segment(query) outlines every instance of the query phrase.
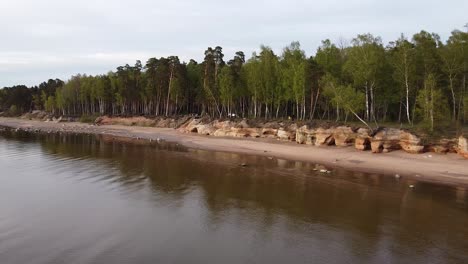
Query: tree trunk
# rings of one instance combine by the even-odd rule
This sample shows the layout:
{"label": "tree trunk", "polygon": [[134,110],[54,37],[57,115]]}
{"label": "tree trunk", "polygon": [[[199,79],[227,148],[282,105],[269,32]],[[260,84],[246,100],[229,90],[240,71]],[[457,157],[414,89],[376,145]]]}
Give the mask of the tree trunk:
{"label": "tree trunk", "polygon": [[172,66],[169,82],[167,98],[166,103],[165,115],[168,116],[169,110],[169,103],[171,87],[173,78],[174,66]]}
{"label": "tree trunk", "polygon": [[365,87],[365,91],[366,107],[366,112],[365,119],[369,120],[370,115],[369,114],[369,95],[367,81]]}
{"label": "tree trunk", "polygon": [[453,111],[452,115],[453,120],[456,120],[456,102],[455,94],[453,84],[453,78],[452,74],[449,74],[449,82],[451,93],[453,105]]}
{"label": "tree trunk", "polygon": [[408,122],[412,127],[413,123],[410,116],[410,112],[409,95],[409,83],[407,70],[405,70],[405,78],[406,96],[406,113],[408,121]]}

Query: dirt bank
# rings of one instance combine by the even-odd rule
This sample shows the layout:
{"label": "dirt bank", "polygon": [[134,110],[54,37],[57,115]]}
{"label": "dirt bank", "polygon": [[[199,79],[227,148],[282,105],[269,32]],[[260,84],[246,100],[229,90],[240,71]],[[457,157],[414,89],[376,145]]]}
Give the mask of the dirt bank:
{"label": "dirt bank", "polygon": [[397,174],[423,181],[428,181],[460,185],[468,185],[468,161],[459,155],[452,153],[445,154],[427,153],[416,155],[399,150],[387,153],[377,154],[370,152],[364,152],[351,148],[336,146],[330,147],[304,145],[289,141],[285,141],[269,138],[250,138],[214,137],[206,136],[195,133],[183,133],[172,128],[161,128],[115,125],[104,125],[98,126],[74,122],[60,123],[8,118],[0,118],[0,125],[12,128],[40,132],[88,133],[95,134],[103,134],[141,139],[170,141],[179,143],[191,148],[267,156],[322,164],[331,167],[338,167],[356,171],[387,174],[393,176]]}

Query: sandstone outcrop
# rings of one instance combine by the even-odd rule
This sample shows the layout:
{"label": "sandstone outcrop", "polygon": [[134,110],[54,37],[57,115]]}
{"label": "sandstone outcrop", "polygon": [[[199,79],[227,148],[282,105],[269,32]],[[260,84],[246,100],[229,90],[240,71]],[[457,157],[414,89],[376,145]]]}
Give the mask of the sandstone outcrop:
{"label": "sandstone outcrop", "polygon": [[398,129],[392,128],[384,128],[379,131],[372,137],[370,141],[371,145],[371,151],[374,153],[379,153],[383,152],[385,153],[390,151],[395,150],[401,149],[400,142],[400,132],[402,132]]}
{"label": "sandstone outcrop", "polygon": [[278,139],[288,141],[295,141],[296,137],[296,134],[297,126],[290,126],[286,128],[281,128],[277,130],[277,134],[276,135]]}
{"label": "sandstone outcrop", "polygon": [[356,132],[355,144],[355,148],[362,151],[369,150],[370,148],[370,141],[371,137],[369,131],[369,129],[365,128],[359,128]]}
{"label": "sandstone outcrop", "polygon": [[[457,139],[442,139],[436,142],[424,143],[421,137],[406,130],[394,128],[382,128],[374,132],[367,128],[355,128],[348,126],[338,126],[334,127],[327,124],[323,126],[316,126],[311,123],[299,126],[295,123],[289,121],[269,122],[243,119],[239,120],[230,119],[224,120],[213,120],[207,117],[201,117],[186,115],[178,118],[160,117],[153,118],[141,117],[112,117],[104,116],[96,118],[95,123],[99,125],[130,125],[176,128],[180,131],[186,133],[194,133],[219,137],[269,138],[317,146],[329,146],[334,145],[342,147],[352,146],[356,149],[361,151],[370,150],[374,153],[388,152],[401,149],[409,153],[435,152],[442,153],[455,152],[468,159],[468,141],[466,137],[462,136]],[[56,122],[71,121],[63,117],[55,118],[41,111],[36,111],[23,116],[23,118],[37,117]]]}
{"label": "sandstone outcrop", "polygon": [[400,130],[400,145],[403,150],[409,153],[413,153],[415,154],[424,152],[424,148],[425,148],[420,137],[406,131]]}
{"label": "sandstone outcrop", "polygon": [[348,146],[352,145],[355,141],[357,135],[353,130],[351,127],[345,126],[340,126],[333,129],[333,135],[334,141],[336,146]]}
{"label": "sandstone outcrop", "polygon": [[395,150],[403,149],[405,151],[409,153],[420,153],[424,152],[425,148],[424,144],[422,144],[422,139],[416,135],[404,130],[393,128],[383,128],[376,133],[370,140],[371,149],[373,153],[389,152]]}
{"label": "sandstone outcrop", "polygon": [[333,133],[333,129],[329,129],[319,128],[315,130],[315,145],[317,146],[330,145],[334,145],[335,139],[334,141]]}
{"label": "sandstone outcrop", "polygon": [[272,128],[262,128],[261,131],[261,136],[267,138],[276,138],[278,133],[278,129]]}
{"label": "sandstone outcrop", "polygon": [[468,139],[466,137],[462,136],[461,135],[458,139],[458,145],[457,150],[458,154],[459,154],[465,158],[467,158],[468,160]]}
{"label": "sandstone outcrop", "polygon": [[429,152],[433,152],[441,154],[451,153],[455,153],[457,152],[458,144],[458,139],[454,138],[456,139],[442,139],[437,142],[437,143],[427,146],[427,151]]}
{"label": "sandstone outcrop", "polygon": [[316,135],[315,129],[312,129],[310,128],[306,125],[303,126],[296,129],[296,141],[298,144],[302,144],[315,145]]}

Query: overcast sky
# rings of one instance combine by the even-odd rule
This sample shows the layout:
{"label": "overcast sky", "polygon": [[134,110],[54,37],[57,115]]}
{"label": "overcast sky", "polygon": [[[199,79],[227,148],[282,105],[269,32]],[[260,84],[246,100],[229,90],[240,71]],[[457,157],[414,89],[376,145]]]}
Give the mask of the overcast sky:
{"label": "overcast sky", "polygon": [[127,63],[132,64],[139,58],[143,63],[150,57],[176,55],[187,62],[191,57],[198,61],[202,60],[204,50],[209,46],[222,46],[227,61],[238,49],[249,55],[262,44],[270,46],[279,53],[284,46],[295,40],[300,41],[303,49],[310,55],[314,53],[322,40],[328,38],[335,42],[341,38],[348,41],[359,33],[371,33],[382,37],[385,43],[395,39],[402,33],[410,36],[422,29],[440,34],[444,41],[453,29],[462,29],[468,21],[468,0],[386,0],[344,0],[308,1],[290,0],[284,1],[270,0],[266,1],[248,0],[225,1],[221,0],[125,0],[83,0],[77,1],[55,0],[0,0],[0,87],[18,84],[35,85],[50,78],[68,79],[72,74],[83,73],[92,74],[105,73]]}

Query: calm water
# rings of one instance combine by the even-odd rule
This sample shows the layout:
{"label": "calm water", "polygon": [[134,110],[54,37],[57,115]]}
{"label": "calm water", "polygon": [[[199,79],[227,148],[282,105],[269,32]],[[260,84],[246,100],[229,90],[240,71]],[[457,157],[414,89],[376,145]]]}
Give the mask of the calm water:
{"label": "calm water", "polygon": [[[30,135],[22,133],[2,132],[0,136],[0,264],[83,263],[354,263],[468,263],[468,201],[466,189],[415,182],[374,175],[335,170],[330,174],[322,174],[313,170],[315,165],[269,158],[185,149],[179,145],[164,143],[148,146],[118,142],[112,139],[93,136]],[[415,184],[415,189],[408,188],[408,184]],[[247,167],[238,166],[247,162]]]}

